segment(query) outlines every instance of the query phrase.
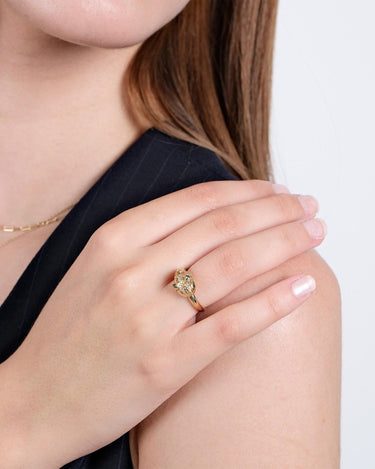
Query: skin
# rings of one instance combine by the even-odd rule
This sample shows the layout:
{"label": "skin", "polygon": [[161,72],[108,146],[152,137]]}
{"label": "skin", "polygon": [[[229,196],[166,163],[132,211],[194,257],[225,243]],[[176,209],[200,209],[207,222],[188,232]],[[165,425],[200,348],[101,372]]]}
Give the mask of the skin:
{"label": "skin", "polygon": [[42,1],[24,0],[2,0],[12,9],[29,20],[33,27],[38,28],[43,33],[76,44],[88,46],[111,48],[122,48],[131,46],[142,42],[167,23],[181,11],[187,4],[189,0],[125,0],[46,0]]}
{"label": "skin", "polygon": [[[167,357],[178,357],[194,350],[195,369],[185,369],[185,377],[175,372],[181,367],[164,368],[161,354],[159,362],[148,362],[143,375],[154,384],[150,407],[140,405],[138,414],[130,416],[123,408],[121,431],[142,420],[131,432],[132,454],[136,467],[162,469],[241,467],[246,468],[339,468],[341,343],[340,293],[336,278],[331,269],[312,248],[320,242],[310,240],[299,223],[294,223],[288,237],[275,230],[275,242],[286,241],[265,263],[263,236],[252,237],[256,218],[271,222],[270,230],[303,213],[295,195],[276,196],[279,211],[261,210],[251,223],[242,217],[230,234],[235,218],[227,213],[217,216],[207,238],[218,249],[215,256],[208,257],[209,245],[194,255],[197,276],[205,279],[212,266],[233,273],[232,257],[220,249],[237,231],[244,241],[236,251],[242,253],[237,263],[243,271],[232,291],[225,291],[225,282],[219,285],[214,297],[199,297],[201,302],[213,302],[204,313],[197,316],[198,326],[206,319],[219,318],[218,312],[235,303],[246,301],[231,317],[237,317],[239,311],[246,327],[235,328],[229,319],[211,342],[211,353],[204,357],[197,352],[202,340],[195,341],[173,341],[177,348]],[[144,129],[135,120],[127,103],[121,101],[121,85],[126,66],[142,41],[179,12],[187,2],[169,1],[85,1],[0,0],[0,211],[2,219],[17,224],[45,218],[76,200]],[[94,259],[96,268],[100,259],[83,251],[71,274],[59,286],[60,295],[52,295],[49,306],[23,348],[7,364],[0,367],[2,380],[17,389],[15,376],[23,375],[39,334],[61,331],[53,328],[55,321],[48,322],[74,295],[74,285],[81,283],[80,268],[87,272],[84,259]],[[28,261],[54,227],[46,227],[1,250],[1,261],[9,265],[0,292],[4,298]],[[14,406],[0,408],[0,417],[15,408],[14,427],[5,433],[15,441],[30,442],[24,423],[35,426],[34,438],[46,434],[46,427],[31,413]],[[317,290],[301,304],[291,304],[289,278],[310,273],[316,280]],[[90,245],[101,239],[102,247],[124,229],[139,225],[139,233],[160,234],[141,223],[150,217],[141,216],[136,224],[126,224],[126,214],[121,219],[105,227]],[[184,313],[184,324],[170,323],[169,331],[180,331],[190,324],[192,309],[188,301],[170,293],[159,300],[163,307],[170,300],[171,320],[175,317],[175,308]],[[218,191],[199,190],[195,205],[205,213],[211,200],[226,206],[235,190],[219,197]],[[169,244],[161,242],[153,252],[153,262],[159,264],[170,252],[174,253],[172,232],[190,220],[179,220],[169,234]],[[59,452],[62,459],[76,455],[84,446],[78,436]],[[41,367],[33,370],[35,376],[44,376],[43,371],[54,365],[46,347]],[[268,327],[277,317],[268,315],[278,298],[280,320]],[[176,223],[173,213],[174,201],[165,210],[166,218]],[[101,297],[103,301],[113,301],[110,287]],[[139,272],[148,267],[141,255],[138,259]],[[80,393],[71,377],[73,396],[79,400]],[[161,315],[160,309],[146,309],[143,314]],[[259,271],[252,270],[256,251],[259,258]],[[104,401],[108,398],[94,389],[91,395]],[[37,467],[53,467],[52,460],[39,462]],[[270,297],[270,290],[283,284],[283,290]],[[95,434],[97,444],[103,443],[108,436]],[[115,256],[107,257],[103,248],[92,250],[114,261]],[[78,312],[72,301],[66,315]],[[175,379],[167,382],[154,378],[166,375]],[[60,341],[69,357],[69,341]],[[124,299],[117,296],[117,308],[123,308]],[[141,413],[153,408],[157,408],[147,417]],[[53,407],[43,409],[55,417]],[[257,192],[256,199],[271,195]],[[87,304],[82,303],[79,310],[88,311]],[[12,399],[8,392],[0,401]],[[116,425],[106,411],[103,416]],[[38,411],[38,402],[31,398],[31,402]],[[124,252],[124,269],[129,255]],[[248,338],[237,332],[247,330]],[[121,430],[112,427],[112,436]],[[16,450],[9,458],[20,457]],[[306,244],[292,242],[297,237]],[[143,324],[159,324],[153,319]],[[251,199],[250,191],[242,201]],[[144,298],[142,287],[137,296]],[[66,436],[73,433],[65,426]],[[202,294],[211,290],[202,286]],[[258,318],[258,326],[249,320]],[[157,343],[145,341],[144,346]],[[6,434],[0,441],[6,444]],[[125,396],[132,403],[130,393]]]}
{"label": "skin", "polygon": [[[212,309],[211,305],[239,286],[242,282],[321,242],[324,236],[320,220],[311,219],[317,209],[312,205],[306,213],[298,197],[287,194],[274,195],[271,184],[263,181],[218,181],[197,185],[124,212],[103,225],[95,232],[78,258],[51,296],[25,340],[13,355],[0,366],[0,374],[4,384],[1,395],[0,416],[1,423],[0,454],[6,454],[5,448],[12,447],[21,449],[5,467],[18,467],[26,455],[28,464],[39,468],[58,467],[109,443],[136,425],[221,354],[283,317],[308,297],[305,293],[297,298],[291,287],[297,276],[285,280],[258,294],[224,308]],[[207,307],[206,318],[196,322],[196,310],[187,302],[173,292],[171,273],[176,262],[180,265],[191,265],[190,270],[200,283],[200,299]],[[184,250],[178,249],[186,240],[201,238],[202,242],[192,244]],[[311,225],[321,229],[314,237],[308,234],[306,227]],[[159,265],[159,277],[148,278],[154,265]],[[129,234],[135,233],[123,247],[123,233]],[[171,216],[176,203],[181,209],[181,213]],[[228,219],[236,224],[236,230],[228,229]],[[218,274],[214,285],[209,273],[214,271]],[[44,451],[37,451],[39,442],[43,442]],[[254,217],[242,217],[247,212],[254,213]],[[146,278],[148,296],[143,295]],[[150,213],[159,213],[151,222]],[[27,396],[25,400],[16,399],[21,394]],[[281,199],[286,210],[280,210]]]}

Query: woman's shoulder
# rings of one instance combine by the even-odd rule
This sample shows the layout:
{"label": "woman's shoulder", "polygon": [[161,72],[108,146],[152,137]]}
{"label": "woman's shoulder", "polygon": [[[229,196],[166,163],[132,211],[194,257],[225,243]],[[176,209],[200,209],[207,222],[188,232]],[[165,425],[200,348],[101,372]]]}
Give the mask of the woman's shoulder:
{"label": "woman's shoulder", "polygon": [[167,134],[153,127],[140,136],[119,158],[90,191],[95,194],[95,198],[105,199],[100,205],[105,208],[105,216],[111,218],[123,211],[162,196],[202,182],[218,180],[239,180],[226,166],[216,153],[204,147]]}
{"label": "woman's shoulder", "polygon": [[238,179],[222,159],[213,151],[203,146],[167,134],[155,128],[148,129],[148,131],[156,157],[160,159],[160,165],[163,166],[166,173],[170,172],[183,168],[179,174],[174,172],[174,176],[183,179],[193,178],[200,182],[216,179],[230,179],[234,180]]}
{"label": "woman's shoulder", "polygon": [[[132,453],[138,452],[143,467],[181,467],[181,461],[189,460],[191,467],[255,467],[261,461],[269,461],[271,466],[295,467],[303,461],[305,467],[338,465],[339,447],[337,439],[339,422],[341,297],[339,285],[333,271],[318,253],[313,249],[292,258],[273,269],[249,280],[215,304],[215,310],[249,297],[284,279],[297,274],[312,274],[318,287],[312,296],[289,315],[220,356],[153,412],[152,417],[144,419],[131,434]],[[200,168],[210,177],[227,174],[208,149],[190,147],[193,172]],[[249,316],[257,313],[249,310]]]}

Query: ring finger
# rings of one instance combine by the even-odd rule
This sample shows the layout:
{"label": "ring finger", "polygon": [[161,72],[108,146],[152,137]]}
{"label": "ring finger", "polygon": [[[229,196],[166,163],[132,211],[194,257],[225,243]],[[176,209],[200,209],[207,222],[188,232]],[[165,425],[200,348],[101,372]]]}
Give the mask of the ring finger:
{"label": "ring finger", "polygon": [[[217,301],[249,279],[274,268],[288,259],[319,245],[325,236],[326,228],[324,221],[317,219],[312,219],[302,222],[295,222],[277,226],[224,244],[213,250],[193,264],[189,269],[196,282],[196,297],[203,307],[207,306]],[[169,303],[175,309],[186,311],[186,320],[194,316],[197,312],[186,298],[176,294],[175,300]],[[174,288],[173,290],[173,280],[165,286],[165,293],[171,300]]]}

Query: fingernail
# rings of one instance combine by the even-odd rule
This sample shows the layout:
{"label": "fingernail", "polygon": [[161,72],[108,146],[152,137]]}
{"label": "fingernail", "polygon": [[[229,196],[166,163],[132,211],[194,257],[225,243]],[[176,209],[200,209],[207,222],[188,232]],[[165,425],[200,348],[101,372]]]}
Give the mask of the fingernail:
{"label": "fingernail", "polygon": [[293,293],[296,297],[300,298],[310,293],[315,290],[316,286],[316,284],[315,280],[312,276],[308,275],[305,276],[301,278],[300,278],[292,283],[292,289]]}
{"label": "fingernail", "polygon": [[305,228],[311,237],[314,238],[319,239],[324,238],[327,232],[327,226],[325,222],[321,219],[311,219],[302,223]]}
{"label": "fingernail", "polygon": [[285,186],[280,184],[272,184],[273,189],[275,193],[290,193],[289,189]]}
{"label": "fingernail", "polygon": [[298,195],[298,199],[303,207],[305,212],[307,215],[311,215],[315,214],[319,210],[319,206],[318,202],[313,196],[307,195]]}

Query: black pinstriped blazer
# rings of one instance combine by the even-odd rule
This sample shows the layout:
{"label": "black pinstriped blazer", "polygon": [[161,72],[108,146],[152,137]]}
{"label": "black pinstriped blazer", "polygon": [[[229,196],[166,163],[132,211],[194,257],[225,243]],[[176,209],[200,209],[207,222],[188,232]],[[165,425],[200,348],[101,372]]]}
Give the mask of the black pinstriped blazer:
{"label": "black pinstriped blazer", "polygon": [[[85,194],[55,229],[31,261],[0,308],[0,363],[7,359],[22,343],[40,312],[58,284],[84,247],[92,233],[105,222],[128,209],[164,195],[200,182],[212,180],[237,179],[224,165],[214,153],[202,147],[169,136],[152,127],[141,135],[112,165]],[[63,469],[133,469],[130,454],[128,432],[110,444],[88,455],[82,457],[65,465]]]}

